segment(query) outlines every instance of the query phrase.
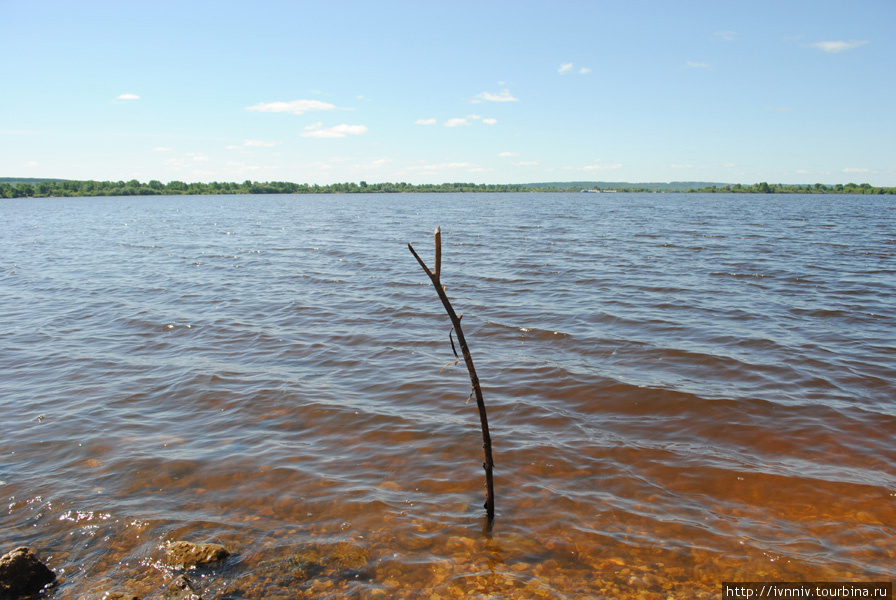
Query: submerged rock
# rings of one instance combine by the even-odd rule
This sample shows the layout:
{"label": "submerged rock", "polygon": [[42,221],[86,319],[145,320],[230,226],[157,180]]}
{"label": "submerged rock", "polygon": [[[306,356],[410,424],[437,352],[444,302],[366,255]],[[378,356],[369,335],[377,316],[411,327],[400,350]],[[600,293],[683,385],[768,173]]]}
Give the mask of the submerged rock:
{"label": "submerged rock", "polygon": [[164,596],[165,600],[202,600],[201,596],[194,587],[191,581],[182,575],[172,582],[169,586],[167,592]]}
{"label": "submerged rock", "polygon": [[230,551],[220,544],[199,544],[183,541],[174,541],[166,543],[166,561],[169,566],[178,569],[186,569],[206,565],[226,559],[231,555]]}
{"label": "submerged rock", "polygon": [[35,594],[48,585],[56,581],[56,574],[39,560],[28,547],[20,547],[0,557],[0,598],[4,599]]}
{"label": "submerged rock", "polygon": [[365,567],[368,563],[368,556],[366,548],[345,542],[337,544],[330,549],[325,558],[326,565],[337,570],[357,570]]}

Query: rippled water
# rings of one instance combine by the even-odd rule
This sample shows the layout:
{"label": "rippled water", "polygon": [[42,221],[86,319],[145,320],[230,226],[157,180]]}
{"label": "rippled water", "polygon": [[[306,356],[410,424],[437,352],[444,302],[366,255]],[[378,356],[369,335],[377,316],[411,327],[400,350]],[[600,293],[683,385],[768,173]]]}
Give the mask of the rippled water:
{"label": "rippled water", "polygon": [[[0,551],[27,544],[61,576],[51,598],[89,598],[116,591],[161,598],[176,572],[164,565],[161,544],[172,539],[222,543],[236,553],[227,561],[189,574],[199,592],[208,598],[683,598],[718,597],[723,580],[892,580],[896,574],[896,301],[896,206],[890,197],[585,194],[409,195],[4,199],[0,227],[0,486]],[[406,248],[408,240],[431,265],[433,226],[443,227],[443,282],[463,322],[489,410],[496,465],[496,520],[487,527],[478,416],[463,363],[453,366],[447,317],[429,281]]]}

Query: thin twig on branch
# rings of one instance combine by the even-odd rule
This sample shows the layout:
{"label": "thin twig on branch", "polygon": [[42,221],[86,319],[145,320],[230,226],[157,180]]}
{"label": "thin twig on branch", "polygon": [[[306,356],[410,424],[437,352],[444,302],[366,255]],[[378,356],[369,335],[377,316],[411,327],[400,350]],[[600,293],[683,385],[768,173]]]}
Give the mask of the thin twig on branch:
{"label": "thin twig on branch", "polygon": [[408,247],[411,252],[432,282],[445,309],[450,319],[464,358],[469,374],[472,386],[472,395],[475,395],[479,412],[483,439],[483,447],[485,460],[483,465],[486,475],[486,495],[485,508],[490,523],[494,516],[494,495],[492,450],[486,410],[479,382],[470,352],[461,328],[461,318],[455,312],[440,281],[441,265],[441,236],[440,227],[435,227],[435,270],[431,271],[409,243]]}

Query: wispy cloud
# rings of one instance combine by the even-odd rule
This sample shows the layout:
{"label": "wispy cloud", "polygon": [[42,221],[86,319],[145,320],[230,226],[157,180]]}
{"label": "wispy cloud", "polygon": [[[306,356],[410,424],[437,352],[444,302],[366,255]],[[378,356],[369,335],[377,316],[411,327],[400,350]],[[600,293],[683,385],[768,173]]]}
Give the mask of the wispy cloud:
{"label": "wispy cloud", "polygon": [[738,32],[727,30],[722,31],[718,31],[713,34],[713,36],[720,40],[728,42],[732,42],[737,40],[739,36]]}
{"label": "wispy cloud", "polygon": [[298,115],[312,111],[327,111],[335,109],[335,105],[329,103],[316,100],[294,100],[285,102],[281,101],[266,103],[260,103],[246,108],[247,111],[254,112],[286,112]]}
{"label": "wispy cloud", "polygon": [[686,66],[690,68],[699,69],[708,69],[712,67],[709,63],[693,61],[687,61]]}
{"label": "wispy cloud", "polygon": [[520,100],[513,96],[508,89],[504,89],[500,93],[496,94],[488,92],[483,92],[474,97],[473,103],[476,103],[485,101],[492,102],[516,102]]}
{"label": "wispy cloud", "polygon": [[383,167],[390,163],[392,159],[384,158],[379,158],[368,162],[360,166],[360,168],[367,169],[378,169]]}
{"label": "wispy cloud", "polygon": [[417,119],[414,123],[414,124],[419,125],[431,125],[436,124],[437,120],[434,118],[429,118],[427,119]]}
{"label": "wispy cloud", "polygon": [[355,125],[341,124],[333,127],[325,128],[319,122],[312,125],[305,127],[305,132],[299,135],[305,138],[324,138],[329,139],[344,138],[350,135],[360,135],[367,132],[368,128],[363,125]]}
{"label": "wispy cloud", "polygon": [[462,118],[452,118],[447,120],[444,124],[445,127],[454,127],[470,125],[476,120],[488,125],[493,125],[497,123],[497,119],[491,118],[484,118],[480,115],[472,114]]}
{"label": "wispy cloud", "polygon": [[[576,72],[575,68],[574,63],[571,62],[567,63],[563,63],[558,69],[558,74],[564,75]],[[580,74],[586,74],[591,72],[591,69],[587,67],[580,67],[577,71]]]}
{"label": "wispy cloud", "polygon": [[261,167],[254,165],[248,165],[244,163],[234,162],[227,162],[226,165],[229,169],[234,170],[238,172],[252,172],[257,171],[261,169]]}
{"label": "wispy cloud", "polygon": [[853,41],[824,41],[811,44],[810,46],[828,53],[838,53],[856,48],[870,43],[868,40],[860,41],[851,40]]}
{"label": "wispy cloud", "polygon": [[153,150],[157,152],[169,152],[173,151],[173,148],[167,147],[163,147],[159,146],[161,147],[155,147]]}
{"label": "wispy cloud", "polygon": [[279,142],[268,141],[253,139],[243,141],[243,146],[248,147],[273,147],[279,145]]}
{"label": "wispy cloud", "polygon": [[482,170],[482,167],[474,163],[466,162],[452,162],[448,163],[416,165],[407,167],[406,170],[411,171],[423,171],[432,172],[456,169],[462,169],[471,171]]}
{"label": "wispy cloud", "polygon": [[372,171],[379,171],[393,162],[392,159],[384,157],[370,160],[363,162],[356,162],[355,158],[348,156],[334,156],[325,161],[317,161],[307,164],[307,167],[316,170],[339,170],[345,172],[358,173],[362,174],[362,178],[368,174],[373,174]]}
{"label": "wispy cloud", "polygon": [[860,174],[865,173],[869,173],[870,169],[866,168],[849,167],[842,169],[842,173],[851,173],[855,174],[858,173]]}
{"label": "wispy cloud", "polygon": [[129,93],[125,93],[120,95],[116,97],[116,100],[120,101],[139,100],[140,98],[138,95]]}
{"label": "wispy cloud", "polygon": [[618,170],[624,166],[620,163],[613,163],[605,164],[599,160],[594,164],[585,166],[583,169],[586,171],[607,171]]}
{"label": "wispy cloud", "polygon": [[197,171],[196,169],[210,162],[210,158],[207,154],[200,152],[194,152],[169,158],[164,161],[164,164],[177,171],[189,171],[194,174],[198,174],[207,173],[204,171]]}
{"label": "wispy cloud", "polygon": [[519,154],[514,152],[502,152],[497,155],[500,157],[515,157],[519,156]]}

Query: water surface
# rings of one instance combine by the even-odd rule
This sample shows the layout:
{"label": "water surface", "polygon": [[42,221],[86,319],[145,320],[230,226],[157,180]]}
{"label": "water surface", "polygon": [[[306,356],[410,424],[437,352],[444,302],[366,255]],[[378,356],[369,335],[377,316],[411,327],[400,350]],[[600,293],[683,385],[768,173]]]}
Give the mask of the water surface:
{"label": "water surface", "polygon": [[[896,211],[889,197],[647,194],[406,194],[396,195],[254,196],[3,200],[0,227],[0,490],[0,551],[28,544],[61,576],[50,598],[98,597],[109,589],[158,598],[175,575],[162,561],[165,540],[222,542],[236,552],[229,561],[190,575],[205,598],[669,598],[717,598],[724,580],[893,580],[896,561],[896,345]],[[442,281],[463,321],[489,410],[496,465],[496,521],[486,527],[480,426],[463,362],[453,367],[448,320],[429,281],[406,248],[409,241],[431,264],[434,225],[443,229]]]}

